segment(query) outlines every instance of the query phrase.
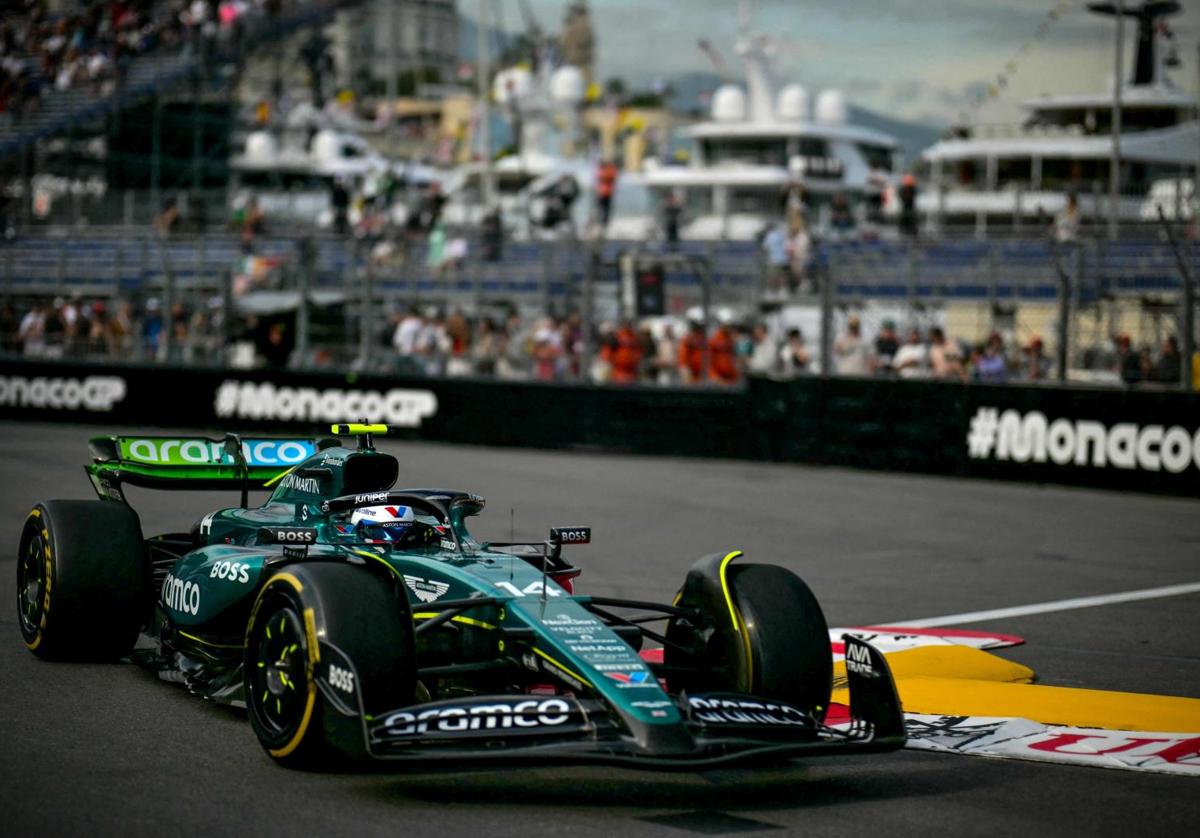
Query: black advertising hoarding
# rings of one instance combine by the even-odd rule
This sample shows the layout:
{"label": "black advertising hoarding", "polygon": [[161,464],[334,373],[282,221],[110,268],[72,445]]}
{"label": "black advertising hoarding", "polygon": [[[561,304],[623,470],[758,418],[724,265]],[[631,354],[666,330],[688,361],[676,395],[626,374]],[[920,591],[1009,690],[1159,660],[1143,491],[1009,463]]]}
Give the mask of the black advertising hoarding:
{"label": "black advertising hoarding", "polygon": [[258,370],[250,371],[0,361],[0,419],[117,424],[127,429],[193,427],[224,431],[276,429],[316,431],[333,423],[363,419],[389,423],[397,436],[457,443],[771,460],[983,477],[1200,496],[1200,394],[1178,392],[952,384],[921,381],[804,378],[791,381],[752,380],[746,390],[584,386],[455,379],[414,379]]}
{"label": "black advertising hoarding", "polygon": [[1200,497],[1200,394],[1149,390],[1067,390],[1052,388],[969,387],[963,437],[967,473],[980,476],[1167,492]]}

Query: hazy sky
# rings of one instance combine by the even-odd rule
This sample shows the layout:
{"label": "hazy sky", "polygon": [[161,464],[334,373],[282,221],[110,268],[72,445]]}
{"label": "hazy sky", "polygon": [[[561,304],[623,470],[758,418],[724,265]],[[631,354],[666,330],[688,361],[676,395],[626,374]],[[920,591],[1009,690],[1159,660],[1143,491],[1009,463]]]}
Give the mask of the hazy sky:
{"label": "hazy sky", "polygon": [[[1017,102],[1044,92],[1087,92],[1106,87],[1112,73],[1115,33],[1113,20],[1087,12],[1083,1],[1070,2],[1068,10],[1024,56],[1017,57],[1021,46],[1034,37],[1047,12],[1059,5],[1053,0],[757,0],[756,28],[780,37],[784,47],[779,64],[786,77],[814,89],[835,86],[844,89],[853,102],[899,118],[946,123],[953,120],[980,85],[990,84],[1014,57],[1019,63],[1006,90],[977,112],[981,122],[1012,122],[1018,115]],[[737,27],[737,0],[589,0],[598,43],[599,75],[647,80],[663,73],[712,69],[695,44],[702,37],[712,41],[741,76],[733,48]],[[1200,38],[1200,0],[1183,0],[1184,11],[1169,20],[1184,65],[1174,72],[1177,85],[1195,93],[1197,86],[1197,43]],[[545,28],[558,28],[567,0],[527,0]],[[520,21],[518,0],[493,0],[500,5],[509,29]],[[458,0],[461,13],[477,15],[479,0]],[[1132,60],[1133,25],[1127,23],[1126,69]]]}

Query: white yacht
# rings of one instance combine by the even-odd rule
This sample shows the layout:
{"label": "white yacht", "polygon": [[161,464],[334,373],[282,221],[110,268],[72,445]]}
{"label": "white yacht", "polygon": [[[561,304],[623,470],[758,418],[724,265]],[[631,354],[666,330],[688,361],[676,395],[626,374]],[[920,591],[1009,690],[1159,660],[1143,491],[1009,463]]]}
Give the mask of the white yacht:
{"label": "white yacht", "polygon": [[492,99],[511,124],[515,149],[488,165],[478,160],[455,167],[443,179],[442,187],[447,199],[443,217],[451,225],[477,226],[490,209],[484,196],[484,176],[491,178],[494,205],[500,209],[507,234],[521,240],[537,236],[544,215],[546,200],[563,176],[575,179],[580,195],[573,208],[575,226],[581,230],[586,218],[593,165],[585,156],[563,154],[573,145],[579,145],[578,107],[584,98],[584,75],[579,68],[569,65],[550,67],[543,63],[536,71],[514,66],[500,71],[494,79]]}
{"label": "white yacht", "polygon": [[[928,168],[928,180],[917,199],[917,211],[932,231],[969,225],[981,234],[989,229],[1029,229],[1062,211],[1071,192],[1078,196],[1081,221],[1100,222],[1108,219],[1110,164],[1113,154],[1114,92],[1110,90],[1084,95],[1046,95],[1022,103],[1029,116],[1019,127],[964,129],[930,147],[921,155]],[[1154,220],[1159,202],[1169,218],[1189,219],[1200,146],[1200,122],[1197,118],[1197,102],[1173,85],[1167,71],[1179,61],[1163,42],[1167,35],[1164,19],[1181,11],[1179,2],[1149,2],[1139,5],[1126,3],[1123,14],[1136,20],[1136,56],[1131,76],[1121,89],[1119,221]],[[1088,8],[1099,15],[1114,16],[1119,12],[1113,3],[1089,3]]]}
{"label": "white yacht", "polygon": [[848,107],[842,92],[824,89],[811,104],[808,91],[799,84],[780,85],[773,66],[778,46],[771,36],[750,32],[748,7],[743,6],[736,50],[744,65],[745,85],[725,84],[711,98],[711,118],[682,130],[694,147],[687,166],[650,166],[639,179],[662,203],[671,191],[683,194],[682,238],[748,240],[760,234],[765,226],[783,218],[783,192],[796,180],[803,184],[810,221],[819,228],[829,225],[834,197],[844,195],[853,218],[861,225],[874,215],[897,171],[899,143],[893,136],[848,123]]}

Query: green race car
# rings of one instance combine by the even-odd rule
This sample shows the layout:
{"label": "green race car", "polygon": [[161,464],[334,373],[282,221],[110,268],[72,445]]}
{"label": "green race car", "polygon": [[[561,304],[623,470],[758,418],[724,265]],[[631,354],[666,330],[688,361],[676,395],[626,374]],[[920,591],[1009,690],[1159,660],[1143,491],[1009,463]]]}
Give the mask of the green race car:
{"label": "green race car", "polygon": [[[333,433],[358,438],[352,448],[335,439],[200,438],[111,436],[91,439],[93,462],[85,467],[100,500],[42,502],[28,514],[19,546],[17,602],[22,640],[35,655],[49,659],[129,658],[205,697],[245,707],[260,744],[281,764],[316,767],[371,758],[414,764],[525,759],[691,769],[742,761],[784,759],[802,755],[892,750],[905,742],[904,724],[889,668],[877,649],[845,636],[851,724],[825,725],[833,677],[828,632],[820,607],[804,582],[785,568],[740,562],[741,552],[718,552],[694,562],[672,604],[582,596],[573,591],[579,571],[563,558],[563,547],[591,541],[588,526],[557,527],[540,543],[479,543],[465,525],[486,506],[476,493],[441,489],[394,489],[399,463],[371,442],[384,425],[338,425]],[[241,504],[211,512],[185,531],[146,537],[123,492],[123,486],[241,489]],[[272,491],[261,507],[247,503],[251,488]]]}

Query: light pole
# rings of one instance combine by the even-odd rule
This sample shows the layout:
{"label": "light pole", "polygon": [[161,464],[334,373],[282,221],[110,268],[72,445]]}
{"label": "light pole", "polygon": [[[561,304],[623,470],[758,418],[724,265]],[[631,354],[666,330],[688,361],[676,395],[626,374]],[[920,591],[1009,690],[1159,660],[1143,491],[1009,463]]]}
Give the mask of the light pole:
{"label": "light pole", "polygon": [[490,104],[490,70],[488,52],[488,30],[490,26],[490,19],[488,11],[488,0],[480,0],[477,27],[477,90],[479,101],[479,127],[483,166],[482,183],[482,195],[485,208],[490,208],[494,199],[494,184],[491,155]]}
{"label": "light pole", "polygon": [[1109,238],[1115,240],[1119,232],[1120,146],[1123,72],[1124,0],[1116,0],[1116,27],[1115,66],[1113,90],[1113,105],[1111,130],[1112,140],[1110,166],[1109,205],[1108,233]]}

